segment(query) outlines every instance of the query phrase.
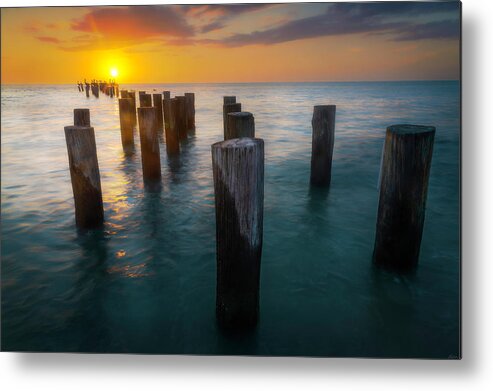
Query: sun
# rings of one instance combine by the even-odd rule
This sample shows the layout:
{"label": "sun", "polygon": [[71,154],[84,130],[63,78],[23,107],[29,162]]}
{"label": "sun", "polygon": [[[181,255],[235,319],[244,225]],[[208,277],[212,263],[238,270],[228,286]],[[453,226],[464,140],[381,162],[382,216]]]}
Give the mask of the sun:
{"label": "sun", "polygon": [[115,68],[111,68],[110,73],[112,77],[117,77],[118,75],[118,70]]}

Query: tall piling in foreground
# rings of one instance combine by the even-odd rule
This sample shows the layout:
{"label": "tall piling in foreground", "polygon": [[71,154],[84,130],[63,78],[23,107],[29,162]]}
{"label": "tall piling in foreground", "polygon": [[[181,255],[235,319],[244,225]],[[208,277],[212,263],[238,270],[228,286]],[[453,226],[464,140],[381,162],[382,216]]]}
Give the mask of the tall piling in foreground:
{"label": "tall piling in foreground", "polygon": [[212,145],[212,155],[216,218],[217,283],[216,292],[216,313],[220,325],[227,328],[249,328],[255,326],[258,318],[260,269],[263,234],[264,163],[264,143],[262,139],[241,138],[223,141]]}
{"label": "tall piling in foreground", "polygon": [[224,138],[226,141],[227,137],[227,122],[228,114],[234,112],[241,112],[241,103],[228,103],[223,105],[223,128]]}
{"label": "tall piling in foreground", "polygon": [[119,98],[119,113],[120,119],[121,137],[123,149],[126,154],[130,153],[134,150],[133,121],[132,113],[133,107],[133,103],[131,98]]}
{"label": "tall piling in foreground", "polygon": [[140,106],[141,107],[152,107],[152,98],[151,94],[147,94],[143,93],[145,94],[139,94]]}
{"label": "tall piling in foreground", "polygon": [[310,180],[312,185],[319,186],[330,186],[331,176],[332,159],[334,143],[335,123],[336,105],[324,105],[322,106],[314,106],[314,110],[312,120],[312,145],[311,168],[311,175]]}
{"label": "tall piling in foreground", "polygon": [[168,155],[178,154],[180,150],[179,137],[179,129],[177,128],[175,119],[178,111],[178,102],[176,98],[171,99],[167,99],[163,100],[164,107],[165,113],[165,117],[168,121],[165,124],[165,132],[166,146]]}
{"label": "tall piling in foreground", "polygon": [[88,229],[100,226],[104,220],[104,216],[100,178],[95,139],[94,128],[86,126],[66,126],[64,129],[69,161],[70,172],[75,205],[75,213],[76,225],[80,228]]}
{"label": "tall piling in foreground", "polygon": [[152,94],[153,100],[153,106],[156,110],[157,124],[158,129],[162,131],[163,129],[163,103],[162,95],[158,93],[156,94]]}
{"label": "tall piling in foreground", "polygon": [[140,107],[138,110],[138,117],[141,148],[143,175],[145,182],[158,182],[161,178],[161,174],[160,157],[158,135],[156,131],[156,109],[152,107]]}
{"label": "tall piling in foreground", "polygon": [[191,132],[195,132],[195,94],[193,93],[185,93],[185,111],[186,125],[187,131]]}
{"label": "tall piling in foreground", "polygon": [[188,135],[186,125],[186,105],[184,96],[176,96],[177,105],[177,109],[174,113],[175,126],[177,127],[178,131],[179,139],[182,140],[187,139]]}
{"label": "tall piling in foreground", "polygon": [[223,96],[223,105],[234,103],[236,103],[236,96]]}
{"label": "tall piling in foreground", "polygon": [[246,137],[255,138],[255,131],[254,118],[252,113],[246,112],[233,112],[227,114],[227,126],[225,132],[225,140],[236,138],[241,138]]}
{"label": "tall piling in foreground", "polygon": [[74,126],[84,126],[89,127],[90,125],[90,110],[88,109],[74,109]]}
{"label": "tall piling in foreground", "polygon": [[417,265],[418,261],[425,215],[425,210],[435,131],[435,127],[412,125],[396,125],[387,127],[381,171],[380,191],[373,260],[377,265],[400,271],[407,271],[412,269]]}

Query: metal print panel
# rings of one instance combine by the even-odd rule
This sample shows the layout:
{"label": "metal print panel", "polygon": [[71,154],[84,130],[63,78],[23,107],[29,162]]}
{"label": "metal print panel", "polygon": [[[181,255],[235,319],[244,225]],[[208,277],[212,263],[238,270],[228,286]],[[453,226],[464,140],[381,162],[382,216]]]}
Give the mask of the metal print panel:
{"label": "metal print panel", "polygon": [[1,8],[1,151],[1,346],[4,351],[415,358],[460,359],[460,43],[461,3],[460,2],[394,2],[180,5]]}

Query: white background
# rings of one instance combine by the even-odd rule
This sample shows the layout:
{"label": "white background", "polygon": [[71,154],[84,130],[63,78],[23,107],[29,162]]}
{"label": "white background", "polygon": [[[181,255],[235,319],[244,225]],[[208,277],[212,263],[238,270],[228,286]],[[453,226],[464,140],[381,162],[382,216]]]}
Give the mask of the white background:
{"label": "white background", "polygon": [[[103,389],[112,391],[149,389],[190,390],[226,389],[241,390],[277,389],[302,391],[315,389],[334,390],[359,389],[384,391],[389,390],[484,390],[493,388],[493,361],[490,356],[493,351],[493,260],[489,246],[493,241],[493,124],[491,120],[493,111],[493,87],[492,83],[493,61],[493,9],[491,0],[463,0],[463,156],[462,160],[463,306],[463,359],[459,361],[338,359],[231,357],[106,355],[58,354],[28,354],[0,353],[0,390],[82,390],[87,391]],[[127,1],[42,1],[2,0],[1,6],[46,5],[135,4],[139,0]],[[147,0],[144,4],[167,2]],[[192,4],[205,1],[186,1]]]}

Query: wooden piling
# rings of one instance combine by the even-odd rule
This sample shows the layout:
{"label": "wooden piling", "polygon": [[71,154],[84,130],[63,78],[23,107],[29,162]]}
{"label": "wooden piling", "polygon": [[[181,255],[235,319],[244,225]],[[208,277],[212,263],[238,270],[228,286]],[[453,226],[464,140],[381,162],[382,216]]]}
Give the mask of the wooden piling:
{"label": "wooden piling", "polygon": [[163,120],[165,129],[169,129],[170,127],[171,106],[171,98],[168,98],[164,97],[163,100],[162,105],[163,103]]}
{"label": "wooden piling", "polygon": [[163,100],[167,99],[171,99],[171,95],[170,91],[163,91]]}
{"label": "wooden piling", "polygon": [[152,96],[149,94],[145,94],[139,94],[140,106],[141,107],[152,107]]}
{"label": "wooden piling", "polygon": [[255,137],[255,131],[254,118],[252,113],[246,112],[233,112],[227,114],[227,124],[225,136],[225,140],[229,139],[238,138],[248,137],[253,138]]}
{"label": "wooden piling", "polygon": [[86,97],[89,98],[89,84],[86,83],[85,86]]}
{"label": "wooden piling", "polygon": [[137,111],[136,102],[136,98],[135,91],[128,91],[127,93],[128,99],[129,97],[132,101],[132,112],[131,110],[132,116],[132,122],[133,126],[136,126],[137,122],[137,116],[136,109]]}
{"label": "wooden piling", "polygon": [[74,126],[84,126],[89,127],[90,125],[90,110],[88,109],[74,109]]}
{"label": "wooden piling", "polygon": [[75,213],[76,225],[80,228],[88,229],[100,226],[104,220],[104,216],[100,178],[95,139],[94,128],[85,126],[66,126],[64,129],[69,160],[69,165],[73,192],[75,204]]}
{"label": "wooden piling", "polygon": [[335,123],[336,105],[324,105],[322,106],[314,106],[314,110],[312,120],[312,145],[311,168],[311,175],[310,180],[312,185],[319,186],[330,186],[331,176],[332,159],[334,143]]}
{"label": "wooden piling", "polygon": [[229,104],[236,103],[236,96],[224,96],[223,99],[223,105]]}
{"label": "wooden piling", "polygon": [[151,182],[159,181],[161,177],[160,155],[159,148],[158,135],[156,131],[156,109],[153,107],[140,107],[138,110],[138,116],[140,140],[141,146],[142,164],[144,181],[148,182],[153,181]]}
{"label": "wooden piling", "polygon": [[121,137],[123,149],[125,153],[130,153],[134,150],[133,121],[132,111],[133,109],[133,103],[131,98],[120,98],[119,101],[120,129],[121,127]]}
{"label": "wooden piling", "polygon": [[186,128],[188,132],[195,132],[195,97],[194,93],[185,93],[185,112],[186,124]]}
{"label": "wooden piling", "polygon": [[177,109],[174,113],[175,117],[175,125],[178,129],[179,139],[182,140],[187,139],[188,135],[187,132],[186,123],[185,100],[185,96],[178,96],[175,98],[177,101]]}
{"label": "wooden piling", "polygon": [[373,259],[376,264],[393,270],[404,271],[410,270],[417,266],[424,223],[426,202],[435,131],[435,127],[429,126],[407,125],[395,125],[387,128],[383,154],[378,211]]}
{"label": "wooden piling", "polygon": [[158,129],[162,131],[163,129],[163,103],[162,95],[158,93],[156,94],[152,94],[153,100],[153,107],[156,108],[157,124]]}
{"label": "wooden piling", "polygon": [[175,98],[171,99],[167,99],[163,100],[164,108],[165,112],[165,116],[168,120],[167,125],[165,122],[165,132],[166,146],[168,155],[173,155],[179,153],[180,149],[179,138],[179,130],[176,124],[175,120],[178,110],[178,100]]}
{"label": "wooden piling", "polygon": [[128,93],[128,91],[126,90],[121,90],[120,92],[121,98],[129,98]]}
{"label": "wooden piling", "polygon": [[243,138],[223,141],[212,145],[212,155],[216,218],[216,252],[217,268],[216,313],[220,325],[227,328],[248,328],[257,324],[259,303],[259,286],[263,233],[264,164],[264,143],[262,139]]}
{"label": "wooden piling", "polygon": [[227,133],[227,116],[229,113],[236,112],[241,112],[241,103],[228,103],[223,105],[223,128],[224,138],[226,141]]}

